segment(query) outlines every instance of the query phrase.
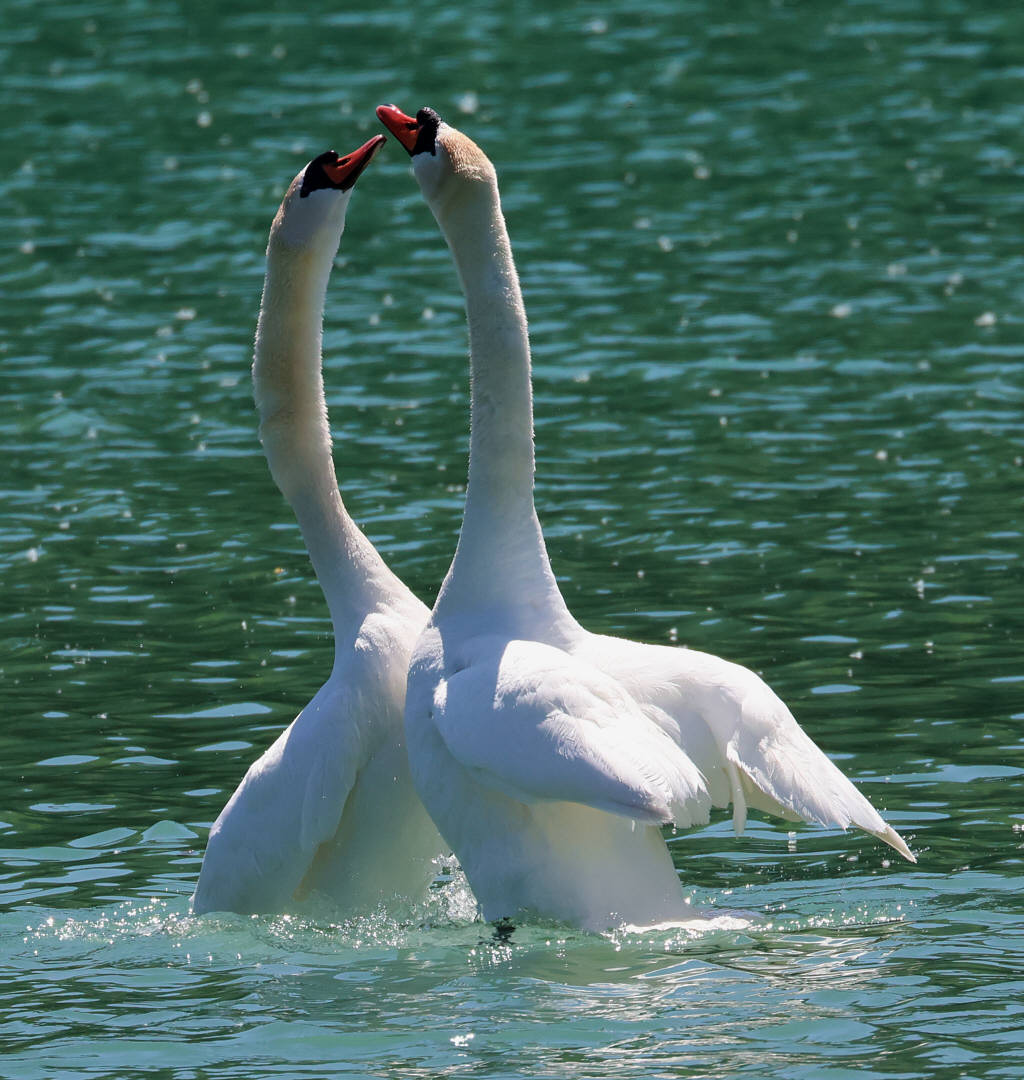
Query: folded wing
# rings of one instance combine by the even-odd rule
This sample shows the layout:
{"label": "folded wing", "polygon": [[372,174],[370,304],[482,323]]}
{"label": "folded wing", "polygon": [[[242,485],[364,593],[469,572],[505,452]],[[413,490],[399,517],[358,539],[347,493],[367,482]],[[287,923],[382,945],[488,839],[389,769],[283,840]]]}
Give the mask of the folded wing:
{"label": "folded wing", "polygon": [[904,841],[801,728],[787,707],[762,679],[746,668],[695,650],[649,645],[589,634],[581,643],[578,656],[614,676],[670,737],[702,770],[715,806],[732,806],[734,826],[741,833],[745,823],[748,806],[790,820],[800,820],[843,829],[853,825],[883,840],[910,861],[917,861]]}
{"label": "folded wing", "polygon": [[331,842],[338,831],[345,805],[368,754],[362,734],[369,726],[355,721],[354,712],[361,703],[328,682],[263,755],[253,763],[212,828],[192,907],[196,913],[224,910],[246,913],[279,912],[297,898],[321,848]]}
{"label": "folded wing", "polygon": [[451,754],[481,782],[523,802],[547,800],[576,802],[644,823],[690,825],[707,822],[711,801],[703,777],[690,759],[637,705],[613,678],[551,646],[528,641],[490,642],[484,640],[466,652],[470,661],[439,684],[433,703],[433,720]]}

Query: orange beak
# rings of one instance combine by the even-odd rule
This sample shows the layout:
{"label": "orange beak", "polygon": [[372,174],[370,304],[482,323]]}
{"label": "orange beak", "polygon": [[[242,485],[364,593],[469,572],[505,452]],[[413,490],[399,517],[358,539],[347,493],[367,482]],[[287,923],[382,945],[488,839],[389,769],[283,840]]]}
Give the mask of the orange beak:
{"label": "orange beak", "polygon": [[382,123],[411,155],[416,145],[419,126],[415,119],[405,114],[393,104],[379,105],[376,110],[377,117]]}
{"label": "orange beak", "polygon": [[370,162],[380,148],[387,141],[384,135],[376,135],[356,150],[341,158],[334,164],[324,165],[324,171],[332,183],[343,190],[348,190],[353,186],[361,173]]}

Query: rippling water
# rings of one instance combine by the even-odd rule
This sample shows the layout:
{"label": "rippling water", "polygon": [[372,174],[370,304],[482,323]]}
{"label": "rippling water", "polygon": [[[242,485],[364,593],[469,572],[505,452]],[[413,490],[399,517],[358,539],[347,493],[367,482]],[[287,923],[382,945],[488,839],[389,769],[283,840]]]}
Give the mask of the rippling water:
{"label": "rippling water", "polygon": [[[953,2],[560,4],[378,5],[369,13],[313,2],[292,13],[270,3],[228,13],[175,2],[9,3],[0,8],[0,220],[0,434],[4,511],[0,524],[0,677],[7,720],[0,736],[0,1074],[15,1076],[313,1076],[987,1078],[1018,1076],[1024,1006],[1022,742],[1022,274],[1024,13]],[[695,906],[755,918],[751,929],[604,938],[535,926],[494,942],[457,875],[445,875],[427,908],[338,925],[327,919],[190,918],[186,910],[210,824],[247,765],[292,717],[331,665],[329,622],[291,514],[271,483],[256,440],[248,374],[266,231],[286,182],[315,152],[352,149],[376,130],[372,106],[432,104],[486,147],[498,166],[534,338],[539,506],[558,575],[576,613],[589,628],[710,649],[762,671],[820,743],[909,839],[921,862],[898,866],[867,838],[756,821],[736,840],[725,817],[670,844]],[[454,550],[465,474],[467,390],[462,305],[447,253],[394,142],[359,183],[328,304],[327,375],[338,466],[349,506],[397,571],[429,602]]]}

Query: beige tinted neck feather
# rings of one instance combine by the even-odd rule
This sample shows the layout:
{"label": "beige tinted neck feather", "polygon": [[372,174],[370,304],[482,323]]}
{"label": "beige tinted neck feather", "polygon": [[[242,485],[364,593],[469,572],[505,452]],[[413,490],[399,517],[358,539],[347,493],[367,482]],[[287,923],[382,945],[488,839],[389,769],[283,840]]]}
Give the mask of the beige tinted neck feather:
{"label": "beige tinted neck feather", "polygon": [[456,130],[449,128],[443,135],[443,144],[448,153],[454,174],[465,179],[484,181],[492,181],[495,176],[493,165],[480,148],[469,138]]}

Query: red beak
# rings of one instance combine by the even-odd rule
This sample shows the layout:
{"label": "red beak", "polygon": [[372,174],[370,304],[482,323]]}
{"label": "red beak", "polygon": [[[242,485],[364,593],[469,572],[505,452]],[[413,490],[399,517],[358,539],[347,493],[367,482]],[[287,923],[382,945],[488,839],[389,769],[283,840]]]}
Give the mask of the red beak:
{"label": "red beak", "polygon": [[380,148],[387,141],[384,135],[376,135],[356,150],[341,158],[332,165],[324,165],[324,171],[333,183],[343,190],[348,190],[353,186],[361,173],[370,162]]}
{"label": "red beak", "polygon": [[415,119],[405,114],[393,104],[379,105],[376,110],[377,117],[411,155],[417,143],[418,125]]}

